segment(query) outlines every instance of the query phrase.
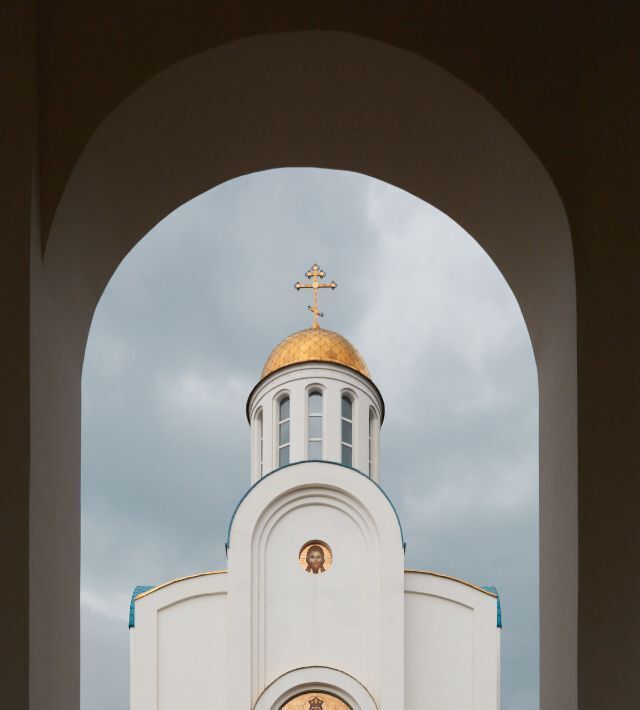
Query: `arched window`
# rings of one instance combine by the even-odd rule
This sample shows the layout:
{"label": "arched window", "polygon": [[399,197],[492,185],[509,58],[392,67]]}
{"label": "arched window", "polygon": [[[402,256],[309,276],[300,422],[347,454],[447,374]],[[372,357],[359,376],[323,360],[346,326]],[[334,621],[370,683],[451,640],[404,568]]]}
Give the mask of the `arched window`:
{"label": "arched window", "polygon": [[343,395],[341,401],[341,460],[344,465],[352,466],[353,460],[353,403],[351,398],[347,395]]}
{"label": "arched window", "polygon": [[280,399],[278,406],[278,466],[283,466],[290,463],[290,398],[287,396]]}
{"label": "arched window", "polygon": [[311,391],[308,397],[308,452],[307,454],[309,459],[323,459],[323,397],[321,392],[317,391]]}
{"label": "arched window", "polygon": [[369,412],[368,442],[368,470],[370,477],[374,472],[375,445],[376,425],[376,415],[374,409],[370,407]]}
{"label": "arched window", "polygon": [[262,476],[263,472],[263,452],[264,448],[263,445],[264,441],[263,418],[263,413],[261,408],[257,413],[256,420],[256,458],[259,476]]}

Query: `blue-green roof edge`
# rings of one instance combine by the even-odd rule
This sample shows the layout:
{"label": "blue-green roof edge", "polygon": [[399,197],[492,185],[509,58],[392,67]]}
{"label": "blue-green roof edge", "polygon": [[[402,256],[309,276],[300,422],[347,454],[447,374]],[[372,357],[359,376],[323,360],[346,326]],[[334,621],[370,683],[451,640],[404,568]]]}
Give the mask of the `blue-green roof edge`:
{"label": "blue-green roof edge", "polygon": [[484,586],[481,588],[496,595],[497,607],[497,627],[502,629],[502,617],[500,596],[498,591],[495,586]]}
{"label": "blue-green roof edge", "polygon": [[150,585],[142,586],[136,586],[133,591],[130,603],[129,612],[129,621],[128,625],[129,629],[134,628],[135,626],[135,599],[138,595],[143,593],[153,588],[154,587]]}

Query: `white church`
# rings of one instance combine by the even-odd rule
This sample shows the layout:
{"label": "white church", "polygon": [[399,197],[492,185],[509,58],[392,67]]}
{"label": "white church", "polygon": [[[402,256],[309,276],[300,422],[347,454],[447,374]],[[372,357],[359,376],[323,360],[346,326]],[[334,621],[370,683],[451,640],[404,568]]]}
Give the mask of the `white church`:
{"label": "white church", "polygon": [[226,542],[228,569],[202,572],[151,587],[135,587],[130,609],[131,710],[497,710],[500,704],[500,602],[496,591],[432,571],[404,569],[405,546],[400,519],[380,483],[380,433],[385,413],[383,399],[360,353],[343,336],[318,326],[318,290],[337,285],[321,281],[326,274],[315,264],[295,287],[313,289],[313,326],[286,337],[270,354],[245,406],[251,430],[251,484],[232,514]]}

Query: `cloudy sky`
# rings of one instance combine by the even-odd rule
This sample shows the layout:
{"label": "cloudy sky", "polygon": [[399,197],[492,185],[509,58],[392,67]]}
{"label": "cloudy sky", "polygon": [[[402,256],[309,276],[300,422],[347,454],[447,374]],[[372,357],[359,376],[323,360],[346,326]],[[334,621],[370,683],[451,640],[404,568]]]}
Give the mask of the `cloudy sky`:
{"label": "cloudy sky", "polygon": [[381,436],[381,482],[398,509],[407,539],[406,566],[440,571],[500,589],[504,617],[502,667],[503,710],[538,709],[537,381],[532,349],[518,305],[499,271],[477,243],[447,216],[405,192],[360,174],[312,169],[286,169],[258,173],[233,180],[184,205],[158,224],[121,263],[96,309],[84,362],[82,416],[82,710],[126,710],[128,706],[128,606],[132,588],[204,570],[224,568],[226,527],[237,500],[249,486],[249,433],[244,404],[271,349],[286,335],[309,325],[308,295],[291,287],[316,260],[339,285],[335,291],[321,293],[322,325],[346,336],[361,351],[384,397],[387,414]]}

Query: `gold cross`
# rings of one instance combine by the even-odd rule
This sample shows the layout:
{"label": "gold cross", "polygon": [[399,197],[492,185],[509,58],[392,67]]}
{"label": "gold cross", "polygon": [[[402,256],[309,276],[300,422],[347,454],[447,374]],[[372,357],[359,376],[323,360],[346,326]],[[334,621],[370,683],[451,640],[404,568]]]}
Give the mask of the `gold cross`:
{"label": "gold cross", "polygon": [[318,323],[318,316],[323,317],[323,313],[318,310],[318,289],[323,288],[329,288],[334,289],[338,286],[334,281],[327,283],[320,283],[318,279],[323,279],[326,275],[324,271],[318,267],[315,263],[305,274],[307,278],[313,281],[309,284],[304,284],[298,281],[294,284],[294,288],[298,291],[303,288],[313,288],[313,306],[308,306],[308,308],[313,314],[313,323],[312,328],[316,329],[320,327]]}

